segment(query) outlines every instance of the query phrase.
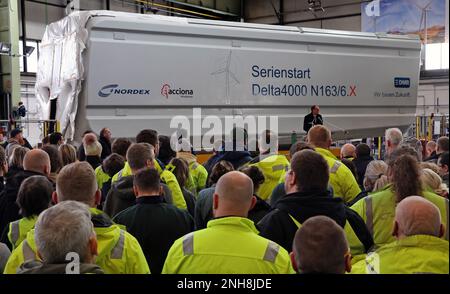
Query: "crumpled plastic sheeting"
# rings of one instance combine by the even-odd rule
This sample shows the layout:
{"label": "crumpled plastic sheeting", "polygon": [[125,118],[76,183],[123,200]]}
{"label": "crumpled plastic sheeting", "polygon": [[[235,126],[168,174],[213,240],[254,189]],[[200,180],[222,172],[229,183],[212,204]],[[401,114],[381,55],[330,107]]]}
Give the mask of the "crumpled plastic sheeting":
{"label": "crumpled plastic sheeting", "polygon": [[186,22],[185,18],[171,18],[166,16],[154,15],[145,15],[122,12],[106,11],[83,11],[74,12],[62,19],[47,26],[40,47],[40,57],[38,62],[38,66],[35,90],[36,97],[38,101],[41,114],[41,119],[46,120],[50,119],[50,101],[58,98],[57,105],[56,118],[60,123],[61,131],[65,138],[70,140],[74,140],[75,128],[75,122],[78,105],[78,96],[81,90],[84,73],[82,54],[86,47],[86,43],[88,39],[88,31],[85,26],[91,17],[100,16],[119,16],[134,19],[138,18],[143,19],[150,19],[154,22],[161,21],[167,23],[167,21]]}
{"label": "crumpled plastic sheeting", "polygon": [[78,95],[81,89],[81,83],[84,71],[82,60],[82,53],[85,47],[87,41],[88,33],[85,26],[89,18],[96,12],[74,12],[68,16],[54,23],[48,25],[45,31],[40,48],[40,55],[35,88],[36,96],[40,106],[41,112],[41,119],[47,120],[50,119],[50,100],[57,99],[57,105],[56,120],[60,121],[61,131],[67,139],[73,140],[75,128],[75,117],[77,112],[78,100]]}

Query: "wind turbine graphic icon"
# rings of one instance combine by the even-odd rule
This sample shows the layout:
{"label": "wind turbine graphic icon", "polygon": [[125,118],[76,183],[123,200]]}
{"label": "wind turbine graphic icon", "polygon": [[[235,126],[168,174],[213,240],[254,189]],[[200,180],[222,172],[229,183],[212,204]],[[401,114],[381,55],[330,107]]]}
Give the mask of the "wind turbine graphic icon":
{"label": "wind turbine graphic icon", "polygon": [[231,104],[230,97],[230,83],[233,79],[235,83],[240,84],[240,83],[235,74],[231,71],[232,51],[230,50],[227,57],[225,67],[221,68],[216,71],[212,72],[211,75],[216,75],[225,74],[225,79],[226,97],[226,104]]}

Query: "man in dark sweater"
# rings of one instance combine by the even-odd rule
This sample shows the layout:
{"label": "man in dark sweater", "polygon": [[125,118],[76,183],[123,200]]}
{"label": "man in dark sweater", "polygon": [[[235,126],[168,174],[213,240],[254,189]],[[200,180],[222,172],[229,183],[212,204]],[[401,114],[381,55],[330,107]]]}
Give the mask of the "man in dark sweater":
{"label": "man in dark sweater", "polygon": [[305,116],[304,121],[303,128],[306,133],[308,133],[309,129],[316,125],[323,125],[323,119],[319,112],[320,112],[320,109],[318,105],[313,105],[311,108],[311,113]]}
{"label": "man in dark sweater", "polygon": [[265,237],[277,243],[290,252],[292,249],[292,244],[296,231],[308,218],[319,215],[323,215],[332,219],[343,228],[348,222],[350,226],[348,230],[353,230],[358,240],[349,240],[350,246],[362,243],[366,251],[373,245],[373,241],[369,232],[364,222],[358,215],[358,214],[346,206],[340,198],[333,198],[328,190],[329,172],[329,168],[327,163],[321,155],[311,150],[303,150],[294,154],[291,163],[291,169],[287,172],[285,180],[285,188],[287,195],[283,198],[277,201],[274,209],[261,220],[258,224],[261,236]]}
{"label": "man in dark sweater", "polygon": [[126,226],[128,232],[132,234],[139,242],[143,250],[152,274],[161,273],[167,254],[174,241],[194,230],[194,223],[192,218],[186,210],[182,210],[171,204],[165,203],[161,195],[162,189],[158,172],[154,169],[147,168],[139,171],[134,176],[134,180],[133,189],[136,196],[136,205],[129,208],[116,215],[114,219],[115,222]]}

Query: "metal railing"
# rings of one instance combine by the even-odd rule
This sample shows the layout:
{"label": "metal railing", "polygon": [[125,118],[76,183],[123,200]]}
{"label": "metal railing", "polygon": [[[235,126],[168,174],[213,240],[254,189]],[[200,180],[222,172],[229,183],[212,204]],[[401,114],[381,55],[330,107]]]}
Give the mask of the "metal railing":
{"label": "metal railing", "polygon": [[55,120],[51,120],[29,119],[20,119],[18,120],[0,120],[0,127],[3,133],[8,133],[12,130],[18,128],[23,129],[28,128],[32,125],[36,125],[41,130],[43,137],[45,137],[50,134],[54,132],[60,132],[60,125],[59,121]]}
{"label": "metal railing", "polygon": [[443,136],[448,136],[449,132],[449,115],[447,114],[444,115],[440,114],[433,115],[427,116],[417,116],[415,122],[413,126],[415,137],[420,140],[424,140],[429,141],[438,137]]}

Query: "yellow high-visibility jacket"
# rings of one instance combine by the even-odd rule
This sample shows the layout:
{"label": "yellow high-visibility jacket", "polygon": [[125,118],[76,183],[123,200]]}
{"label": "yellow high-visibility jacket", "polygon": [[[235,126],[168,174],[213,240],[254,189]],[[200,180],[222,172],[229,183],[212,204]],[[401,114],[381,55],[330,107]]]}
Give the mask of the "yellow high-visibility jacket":
{"label": "yellow high-visibility jacket", "polygon": [[280,179],[284,179],[286,172],[289,168],[290,163],[284,155],[273,154],[268,156],[264,158],[258,162],[250,165],[258,167],[264,175],[265,179],[261,185],[256,193],[260,198],[264,200],[268,199],[271,195],[273,190],[277,186],[280,181]]}
{"label": "yellow high-visibility jacket", "polygon": [[34,215],[30,217],[25,217],[16,221],[10,223],[9,226],[9,230],[7,235],[9,241],[12,246],[12,250],[13,250],[20,245],[19,244],[26,238],[28,232],[33,229],[37,220],[38,215]]}
{"label": "yellow high-visibility jacket", "polygon": [[321,148],[315,148],[315,151],[322,155],[328,163],[330,170],[330,176],[329,183],[332,187],[334,192],[334,197],[341,197],[346,203],[350,202],[357,196],[362,192],[356,180],[351,171],[334,156],[329,150]]}
{"label": "yellow high-visibility jacket", "polygon": [[383,246],[374,252],[368,254],[366,258],[353,265],[351,273],[360,274],[410,274],[419,273],[442,274],[449,274],[449,245],[448,241],[436,237],[425,235],[415,235],[403,238],[387,244]]}
{"label": "yellow high-visibility jacket", "polygon": [[[157,171],[159,172],[161,180],[165,183],[170,190],[172,195],[173,204],[177,207],[181,209],[187,209],[186,201],[185,200],[182,191],[174,174],[167,170],[163,170],[159,164],[155,159],[154,164]],[[131,169],[127,161],[124,167],[120,172],[113,176],[111,183],[112,184],[120,178],[132,175]]]}
{"label": "yellow high-visibility jacket", "polygon": [[[351,207],[354,210],[364,219],[369,230],[372,234],[376,248],[389,243],[394,242],[395,238],[391,235],[395,218],[396,198],[395,193],[391,184],[389,184],[381,190],[366,197],[361,199]],[[435,204],[439,208],[441,215],[441,222],[445,225],[446,231],[444,237],[444,239],[448,240],[449,232],[448,214],[449,200],[433,193],[429,191],[423,191],[421,196]]]}
{"label": "yellow high-visibility jacket", "polygon": [[[133,236],[115,224],[105,227],[94,227],[97,236],[98,246],[98,255],[95,261],[97,265],[101,267],[106,274],[149,274],[150,272],[146,259],[138,242]],[[25,239],[11,254],[5,267],[4,274],[15,274],[20,267],[25,261],[32,260],[39,260],[34,235],[34,229],[29,231]],[[92,215],[99,215],[103,213],[99,210],[91,208]]]}
{"label": "yellow high-visibility jacket", "polygon": [[235,217],[225,217],[209,221],[206,229],[190,233],[175,241],[169,252],[162,271],[163,274],[280,274],[287,274],[294,273],[288,252],[277,244],[258,235],[258,232],[253,222],[247,218]]}

